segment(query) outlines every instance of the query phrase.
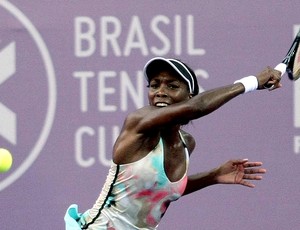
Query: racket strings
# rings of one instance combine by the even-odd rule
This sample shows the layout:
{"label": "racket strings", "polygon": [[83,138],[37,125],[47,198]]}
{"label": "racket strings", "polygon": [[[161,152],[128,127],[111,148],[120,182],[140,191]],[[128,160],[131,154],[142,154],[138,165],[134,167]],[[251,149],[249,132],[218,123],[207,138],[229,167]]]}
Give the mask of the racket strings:
{"label": "racket strings", "polygon": [[300,29],[299,31],[295,38],[291,47],[282,62],[283,63],[287,65],[286,71],[288,76],[290,80],[297,80],[300,76],[300,45],[299,47],[300,39]]}

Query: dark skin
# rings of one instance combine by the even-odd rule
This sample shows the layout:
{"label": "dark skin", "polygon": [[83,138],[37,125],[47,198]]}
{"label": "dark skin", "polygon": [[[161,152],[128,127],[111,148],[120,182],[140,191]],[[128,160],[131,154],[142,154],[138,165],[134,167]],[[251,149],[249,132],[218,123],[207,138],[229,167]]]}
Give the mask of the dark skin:
{"label": "dark skin", "polygon": [[[161,137],[164,143],[164,160],[165,172],[171,182],[180,180],[184,175],[186,171],[186,162],[185,158],[184,147],[179,135],[179,130],[181,130],[186,143],[189,153],[192,153],[195,147],[195,140],[189,133],[182,131],[181,126],[192,120],[200,118],[216,110],[229,101],[243,93],[245,89],[241,83],[229,85],[204,92],[196,96],[191,95],[188,90],[186,83],[176,74],[170,71],[160,71],[150,78],[148,95],[149,105],[135,111],[128,115],[124,122],[121,132],[114,146],[113,153],[113,161],[117,164],[125,164],[137,161],[146,156],[158,143]],[[250,162],[246,159],[242,160],[231,160],[210,171],[189,176],[187,186],[185,190],[184,195],[194,192],[207,186],[220,183],[225,184],[240,184],[249,187],[254,187],[250,180],[260,180],[262,177],[258,174],[262,174],[267,171],[259,166],[263,164],[260,162]],[[264,89],[264,84],[274,84],[273,90],[281,87],[280,80],[281,79],[280,72],[269,67],[257,75],[258,83],[258,89]]]}

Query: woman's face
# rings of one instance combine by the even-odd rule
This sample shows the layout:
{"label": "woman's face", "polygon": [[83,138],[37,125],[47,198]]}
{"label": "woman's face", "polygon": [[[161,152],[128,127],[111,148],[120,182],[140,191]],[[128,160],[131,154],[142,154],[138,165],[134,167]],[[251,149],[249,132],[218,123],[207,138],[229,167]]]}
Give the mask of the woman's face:
{"label": "woman's face", "polygon": [[180,76],[176,73],[167,70],[165,71],[161,71],[154,75],[151,79],[149,83],[149,87],[148,98],[150,105],[161,107],[164,107],[176,103],[186,100],[191,98],[188,88],[187,84],[182,80]]}

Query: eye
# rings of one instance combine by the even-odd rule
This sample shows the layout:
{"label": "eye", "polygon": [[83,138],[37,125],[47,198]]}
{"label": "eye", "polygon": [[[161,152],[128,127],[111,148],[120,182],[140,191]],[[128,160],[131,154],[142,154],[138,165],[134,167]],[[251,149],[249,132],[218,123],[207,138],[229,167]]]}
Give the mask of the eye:
{"label": "eye", "polygon": [[168,88],[173,89],[178,89],[179,87],[179,85],[173,83],[169,83],[171,84],[168,84]]}
{"label": "eye", "polygon": [[150,83],[147,87],[151,89],[155,89],[159,87],[159,84],[156,82],[150,82]]}

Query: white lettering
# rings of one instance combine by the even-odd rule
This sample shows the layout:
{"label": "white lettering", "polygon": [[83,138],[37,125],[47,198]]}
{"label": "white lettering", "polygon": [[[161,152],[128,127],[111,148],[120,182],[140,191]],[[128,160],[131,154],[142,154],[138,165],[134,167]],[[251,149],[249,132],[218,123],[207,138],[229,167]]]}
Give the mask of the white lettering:
{"label": "white lettering", "polygon": [[[120,20],[115,17],[111,16],[106,16],[101,18],[100,23],[100,32],[101,30],[100,39],[101,49],[100,54],[105,57],[108,56],[108,50],[109,44],[110,44],[113,51],[116,56],[121,56],[121,50],[117,40],[120,37],[121,33],[121,24]],[[110,29],[109,25],[111,25]]]}
{"label": "white lettering", "polygon": [[181,55],[182,49],[182,28],[181,17],[180,15],[176,15],[174,19],[174,51],[175,55]]}
{"label": "white lettering", "polygon": [[80,106],[81,112],[87,112],[88,108],[88,82],[87,82],[89,78],[93,78],[95,76],[94,72],[88,71],[78,71],[80,72],[75,72],[73,73],[73,77],[81,79],[80,80]]}
{"label": "white lettering", "polygon": [[187,53],[190,55],[197,55],[201,56],[205,54],[205,50],[200,48],[195,48],[194,45],[194,17],[192,15],[188,15],[187,18]]}
{"label": "white lettering", "polygon": [[[198,77],[197,78],[201,77],[199,78],[207,79],[209,78],[209,74],[207,73],[208,72],[202,69],[197,69],[193,71],[196,73],[194,74]],[[201,93],[205,91],[204,87],[202,87],[199,83],[199,93]],[[198,82],[200,82],[199,80]]]}
{"label": "white lettering", "polygon": [[[131,24],[129,30],[126,42],[125,44],[124,53],[125,56],[129,56],[131,52],[131,50],[135,48],[139,48],[144,56],[148,55],[148,51],[145,38],[144,36],[142,27],[139,19],[137,16],[133,16]],[[135,38],[137,39],[135,42]]]}
{"label": "white lettering", "polygon": [[92,157],[90,157],[86,159],[83,158],[83,139],[84,135],[93,136],[94,136],[95,133],[93,129],[87,126],[82,126],[76,131],[75,136],[75,160],[78,165],[82,167],[88,167],[92,166],[95,162],[95,159]]}
{"label": "white lettering", "polygon": [[110,94],[111,95],[115,93],[116,92],[115,88],[110,87],[106,87],[105,81],[109,78],[114,78],[116,75],[117,74],[113,71],[102,71],[98,73],[98,110],[100,111],[109,112],[113,112],[117,110],[117,106],[113,105],[107,105],[106,102],[106,96]]}
{"label": "white lettering", "polygon": [[136,108],[141,108],[144,104],[144,82],[142,70],[137,73],[136,81],[136,85],[134,87],[132,83],[131,84],[130,78],[126,72],[122,71],[120,74],[120,88],[121,110],[123,111],[127,111],[128,109],[128,95],[130,95],[133,101],[136,106]]}
{"label": "white lettering", "polygon": [[[100,112],[114,112],[118,110],[118,108],[123,111],[127,111],[132,103],[128,103],[130,98],[133,103],[135,109],[140,108],[144,106],[144,77],[142,71],[137,71],[136,76],[132,77],[125,71],[120,71],[120,73],[113,71],[99,71],[97,74],[98,78],[93,78],[97,73],[90,71],[77,71],[73,72],[73,78],[79,79],[80,101],[80,111],[84,113],[88,111],[93,103],[88,103],[94,101],[97,106],[97,110]],[[95,95],[96,93],[97,97],[92,99],[88,96]],[[96,88],[97,92],[89,92],[89,90],[95,90]],[[92,87],[95,85],[98,87]],[[95,79],[97,82],[95,83]]]}
{"label": "white lettering", "polygon": [[[109,55],[113,55],[117,57],[124,56],[130,56],[133,50],[137,50],[144,56],[152,55],[163,56],[170,54],[172,47],[175,55],[181,55],[184,51],[189,55],[196,55],[201,56],[205,54],[205,50],[201,48],[196,47],[195,41],[198,41],[195,37],[194,16],[192,15],[188,15],[184,17],[180,15],[176,15],[172,18],[165,15],[157,15],[152,17],[149,22],[141,21],[140,17],[133,15],[129,21],[122,21],[118,18],[114,16],[104,16],[99,18],[99,27],[96,26],[96,22],[92,18],[84,16],[76,17],[74,21],[74,51],[76,57],[89,57],[97,53],[96,50],[99,41],[99,56],[106,57]],[[148,46],[147,41],[149,41],[151,45]],[[128,25],[128,30],[124,30]],[[154,43],[158,40],[158,44]],[[185,45],[182,44],[184,40]],[[146,35],[144,32],[146,29]]]}
{"label": "white lettering", "polygon": [[75,20],[75,26],[74,24],[75,29],[74,34],[75,32],[75,42],[74,40],[75,46],[74,45],[75,51],[75,56],[78,57],[86,57],[90,56],[95,52],[96,46],[96,42],[94,37],[96,29],[95,23],[94,22],[91,18],[87,17],[76,17]]}
{"label": "white lettering", "polygon": [[[116,126],[111,126],[111,134],[110,138],[106,138],[109,136],[107,130],[108,128],[103,126],[99,126],[97,132],[91,127],[87,126],[83,126],[78,128],[75,134],[74,146],[75,148],[75,160],[77,164],[81,167],[86,168],[91,167],[96,164],[96,159],[98,159],[99,163],[104,166],[110,166],[111,162],[111,153],[113,145],[117,138],[120,132],[120,127]],[[92,153],[89,157],[86,156],[88,151],[85,151],[85,149],[89,149],[88,146],[97,142],[98,152],[98,156],[96,153]],[[109,141],[107,141],[110,140],[110,144]]]}
{"label": "white lettering", "polygon": [[294,84],[294,124],[295,128],[300,128],[300,81],[295,81]]}
{"label": "white lettering", "polygon": [[294,151],[296,154],[300,154],[300,136],[295,136],[294,139]]}
{"label": "white lettering", "polygon": [[[107,158],[106,156],[107,151],[106,147],[107,143],[106,136],[106,131],[105,127],[101,126],[98,129],[98,139],[99,161],[102,165],[106,166],[110,166],[111,162],[111,157]],[[112,139],[111,146],[113,146],[120,132],[120,128],[117,126],[113,126],[112,129]]]}
{"label": "white lettering", "polygon": [[158,24],[161,22],[167,25],[170,24],[170,20],[168,17],[161,15],[160,16],[156,16],[151,22],[151,29],[154,34],[160,39],[163,44],[162,48],[158,48],[153,46],[151,48],[152,53],[159,56],[163,56],[167,54],[170,50],[171,46],[169,38],[159,29]]}
{"label": "white lettering", "polygon": [[[300,81],[296,81],[295,83],[294,81],[294,124],[295,128],[300,128]],[[293,26],[294,32],[293,38],[296,37],[297,34],[300,29],[300,25],[298,24],[296,24]]]}

